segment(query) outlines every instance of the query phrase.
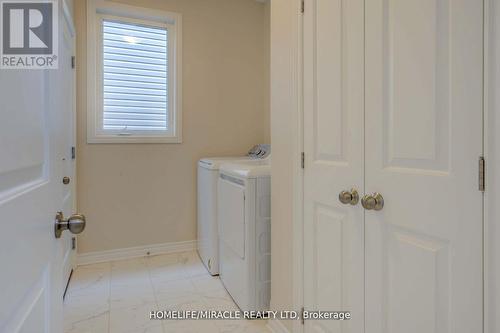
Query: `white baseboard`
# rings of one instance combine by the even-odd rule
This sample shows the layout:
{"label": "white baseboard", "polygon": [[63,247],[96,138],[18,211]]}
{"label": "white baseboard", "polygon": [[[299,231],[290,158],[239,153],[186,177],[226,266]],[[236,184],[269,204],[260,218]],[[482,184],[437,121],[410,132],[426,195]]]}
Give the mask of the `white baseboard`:
{"label": "white baseboard", "polygon": [[126,248],[103,251],[91,252],[78,254],[77,259],[77,265],[85,265],[104,262],[134,258],[152,255],[175,253],[196,250],[197,240],[193,240],[191,241],[173,242]]}
{"label": "white baseboard", "polygon": [[273,333],[290,333],[290,332],[284,325],[280,320],[276,319],[272,319],[267,321],[267,326]]}

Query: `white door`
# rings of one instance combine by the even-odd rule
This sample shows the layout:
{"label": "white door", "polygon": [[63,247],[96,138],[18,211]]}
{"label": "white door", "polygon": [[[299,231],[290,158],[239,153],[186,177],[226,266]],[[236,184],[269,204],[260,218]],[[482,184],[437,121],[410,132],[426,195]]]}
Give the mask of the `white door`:
{"label": "white door", "polygon": [[364,239],[363,210],[360,205],[341,204],[338,193],[354,188],[362,195],[364,189],[363,172],[363,26],[363,0],[311,0],[306,2],[306,10],[304,20],[304,101],[305,105],[304,120],[305,169],[304,198],[304,306],[306,310],[351,311],[353,319],[349,321],[305,321],[305,332],[363,332]]}
{"label": "white door", "polygon": [[[346,322],[306,320],[305,332],[435,333],[448,332],[461,333],[482,331],[482,195],[478,188],[478,159],[482,152],[482,50],[483,0],[407,0],[403,1],[387,0],[352,1],[311,0],[306,3],[304,23],[304,142],[306,157],[304,184],[304,304],[306,310],[343,310],[352,312],[352,319]],[[342,205],[337,198],[339,192],[355,187],[362,195],[380,192],[386,201],[381,211],[363,209],[360,205]]]}
{"label": "white door", "polygon": [[[59,70],[0,70],[0,177],[0,287],[0,332],[53,333],[62,333],[62,311],[63,283],[61,244],[61,239],[56,239],[54,234],[55,214],[64,208],[61,192],[62,173],[61,150],[66,139],[63,134],[66,127],[72,125],[64,123],[64,111],[59,104],[60,91],[65,83],[58,80]],[[63,20],[62,1],[59,1],[59,23]],[[59,59],[62,67],[64,59]]]}
{"label": "white door", "polygon": [[[63,178],[60,183],[61,191],[61,196],[63,203],[61,210],[66,218],[76,211],[76,149],[76,115],[75,92],[75,70],[72,65],[76,63],[73,60],[75,41],[75,32],[71,15],[68,8],[61,19],[59,26],[61,30],[59,42],[59,54],[60,60],[58,74],[55,83],[59,88],[57,89],[58,97],[55,99],[62,112],[61,123],[61,131],[62,137],[59,160],[61,164]],[[65,287],[69,280],[70,275],[75,264],[76,252],[76,236],[68,232],[62,233],[61,242],[63,261],[63,283]]]}
{"label": "white door", "polygon": [[380,211],[366,211],[365,219],[366,245],[366,333],[461,333],[482,332],[482,195],[478,188],[478,159],[482,152],[483,0],[370,0],[365,2],[366,59],[365,140],[365,189],[367,193],[380,192],[385,200],[385,207]]}

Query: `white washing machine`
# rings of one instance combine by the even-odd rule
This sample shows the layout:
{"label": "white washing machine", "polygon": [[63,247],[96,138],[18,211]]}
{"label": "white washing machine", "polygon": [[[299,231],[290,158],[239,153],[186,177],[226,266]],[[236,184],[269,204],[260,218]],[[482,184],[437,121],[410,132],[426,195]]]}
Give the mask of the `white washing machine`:
{"label": "white washing machine", "polygon": [[198,163],[198,190],[197,237],[198,235],[197,247],[200,258],[211,275],[215,275],[219,274],[219,255],[217,215],[217,187],[219,172],[219,168],[222,163],[227,163],[260,159],[265,158],[270,152],[270,145],[256,145],[248,152],[246,156],[230,157],[203,158]]}
{"label": "white washing machine", "polygon": [[223,284],[241,310],[246,311],[261,311],[269,309],[270,296],[271,242],[271,217],[270,182],[270,159],[255,161],[248,161],[221,165],[218,188],[220,277]]}

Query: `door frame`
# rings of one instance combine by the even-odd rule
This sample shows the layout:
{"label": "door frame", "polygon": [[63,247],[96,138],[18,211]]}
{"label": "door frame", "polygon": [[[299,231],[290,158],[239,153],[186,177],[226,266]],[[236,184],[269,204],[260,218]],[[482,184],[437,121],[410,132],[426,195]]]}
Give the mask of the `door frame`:
{"label": "door frame", "polygon": [[[303,236],[304,232],[304,167],[303,163],[304,145],[304,77],[303,73],[304,67],[304,14],[302,10],[310,4],[309,0],[294,0],[292,4],[293,9],[291,13],[298,13],[292,21],[294,25],[291,33],[292,39],[295,43],[290,51],[295,65],[291,74],[292,79],[290,82],[292,90],[292,96],[295,107],[292,114],[292,134],[294,138],[292,142],[292,150],[294,161],[292,169],[293,181],[292,188],[294,189],[293,193],[292,216],[293,233],[292,248],[293,265],[292,270],[292,285],[293,293],[292,297],[293,307],[295,311],[301,311],[304,306],[304,240]],[[293,321],[293,332],[304,332],[304,326],[301,321]]]}
{"label": "door frame", "polygon": [[[73,15],[73,11],[74,5],[73,0],[62,0],[62,14],[72,39],[72,56],[76,57],[76,30]],[[72,123],[69,125],[72,127],[73,145],[76,150],[77,134],[77,127],[76,123],[77,119],[76,104],[76,97],[77,93],[76,82],[76,60],[72,69],[73,73],[72,78],[72,90],[73,96],[71,109],[72,117]],[[77,265],[77,235],[71,235],[70,237],[75,239],[73,243],[75,247],[69,251],[68,265],[70,266],[70,272],[67,280],[64,280],[67,276],[63,275],[63,281],[65,288],[63,296],[65,297],[73,272]],[[72,213],[77,211],[77,181],[76,158],[71,162],[74,166],[74,173],[71,180],[72,184],[72,207],[73,211]],[[66,263],[63,252],[63,271],[65,267],[64,264]]]}
{"label": "door frame", "polygon": [[[286,21],[287,29],[286,40],[280,41],[279,53],[280,57],[287,57],[286,64],[288,68],[285,74],[280,71],[279,83],[285,94],[281,93],[276,98],[288,100],[287,107],[291,117],[291,128],[287,128],[290,132],[291,139],[291,154],[286,157],[292,168],[292,179],[291,226],[292,243],[291,247],[292,263],[291,272],[292,302],[286,306],[291,306],[293,311],[300,312],[303,307],[303,187],[303,171],[302,167],[303,139],[303,21],[302,4],[308,5],[308,0],[269,0],[271,8],[271,21],[279,19]],[[280,319],[269,320],[268,327],[274,332],[303,332],[303,326],[300,320],[291,320],[291,331],[284,325]],[[271,22],[271,39],[273,38],[273,23]],[[271,60],[273,56],[272,45],[271,47]]]}
{"label": "door frame", "polygon": [[500,36],[500,0],[485,0],[484,5],[484,97],[483,119],[484,129],[483,147],[486,164],[486,172],[483,213],[484,251],[483,259],[484,279],[484,333],[496,333],[500,327],[500,292],[496,284],[500,276],[500,255],[495,243],[500,243],[500,232],[497,221],[500,217],[500,209],[496,207],[495,202],[500,194],[500,183],[498,179],[500,175],[500,136],[494,134],[500,132],[500,117],[498,117],[500,108],[500,88],[500,61],[496,60],[500,54],[500,43],[495,42]]}
{"label": "door frame", "polygon": [[[278,4],[280,15],[286,22],[289,34],[287,40],[280,44],[280,54],[287,54],[289,69],[285,76],[280,76],[280,84],[287,87],[287,96],[279,96],[279,98],[286,98],[290,100],[289,108],[292,125],[289,129],[291,134],[291,158],[290,162],[292,169],[292,200],[291,205],[292,251],[291,283],[292,289],[292,310],[300,313],[304,306],[303,295],[304,270],[303,265],[303,202],[303,183],[304,175],[302,165],[302,155],[304,150],[303,121],[303,98],[304,94],[303,83],[303,17],[302,6],[304,2],[306,8],[310,0],[270,0],[271,6],[271,20],[273,20],[273,2]],[[269,326],[274,332],[289,332],[288,328],[280,323],[274,324],[270,321]],[[303,332],[303,326],[300,320],[292,320],[291,332]]]}
{"label": "door frame", "polygon": [[[293,135],[292,148],[293,164],[292,171],[293,178],[292,231],[293,236],[292,243],[292,255],[293,261],[292,274],[292,287],[293,293],[292,297],[293,309],[299,312],[303,310],[304,304],[304,240],[303,236],[304,230],[304,169],[303,164],[304,142],[304,88],[303,84],[304,54],[304,30],[303,26],[304,16],[303,9],[307,7],[311,3],[307,0],[296,0],[290,1],[291,11],[293,18],[291,21],[293,25],[290,33],[291,39],[294,43],[290,46],[290,53],[294,66],[291,70],[290,77],[291,98],[293,99],[294,108],[292,114],[292,137]],[[301,321],[295,320],[292,325],[292,332],[304,332],[304,326]]]}
{"label": "door frame", "polygon": [[[280,55],[287,55],[288,70],[284,75],[280,75],[280,84],[286,89],[287,95],[278,98],[285,98],[290,101],[288,108],[291,118],[291,128],[289,128],[291,135],[291,160],[288,161],[292,168],[292,198],[291,207],[292,259],[291,275],[292,299],[291,310],[299,312],[303,309],[303,270],[303,181],[302,154],[304,150],[303,123],[303,21],[302,5],[304,1],[308,7],[309,0],[270,0],[271,6],[271,20],[273,20],[273,11],[278,9],[273,9],[273,3],[279,9],[280,19],[286,20],[288,34],[287,39],[280,44]],[[288,328],[277,319],[268,324],[273,332],[289,332]],[[291,332],[303,332],[303,326],[300,320],[291,320]],[[273,34],[271,25],[271,36]]]}

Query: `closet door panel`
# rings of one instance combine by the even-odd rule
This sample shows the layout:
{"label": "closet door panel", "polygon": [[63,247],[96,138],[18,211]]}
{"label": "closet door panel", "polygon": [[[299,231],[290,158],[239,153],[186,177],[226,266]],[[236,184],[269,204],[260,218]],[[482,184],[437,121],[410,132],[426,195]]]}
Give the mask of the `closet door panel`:
{"label": "closet door panel", "polygon": [[339,193],[344,190],[349,191],[353,188],[362,193],[363,187],[363,0],[307,0],[304,20],[304,134],[305,138],[304,219],[304,298],[306,310],[351,311],[353,319],[347,321],[319,320],[305,320],[305,332],[362,332],[364,323],[364,308],[363,290],[364,286],[363,245],[364,240],[363,211],[360,205],[342,204],[339,200]]}
{"label": "closet door panel", "polygon": [[482,322],[482,196],[477,184],[478,158],[482,153],[482,0],[371,0],[366,2],[365,86],[366,92],[365,189],[367,193],[379,192],[384,196],[385,206],[381,211],[367,210],[365,215],[366,237],[366,333],[438,333],[451,332],[456,333],[481,332]]}

